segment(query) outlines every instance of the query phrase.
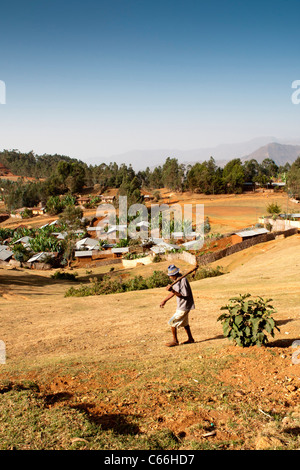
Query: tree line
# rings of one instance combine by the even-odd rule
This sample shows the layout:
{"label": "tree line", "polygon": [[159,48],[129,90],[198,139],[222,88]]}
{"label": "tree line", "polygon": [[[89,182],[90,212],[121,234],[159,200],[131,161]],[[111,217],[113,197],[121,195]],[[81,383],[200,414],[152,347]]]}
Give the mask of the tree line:
{"label": "tree line", "polygon": [[207,194],[241,193],[247,183],[266,185],[279,176],[287,185],[286,189],[295,197],[300,197],[300,157],[291,165],[277,166],[273,159],[267,158],[260,163],[253,159],[243,162],[238,158],[231,159],[224,167],[218,166],[212,156],[206,161],[188,165],[180,164],[176,158],[167,157],[163,165],[151,169],[147,167],[142,171],[134,171],[131,165],[123,164],[119,165],[114,162],[108,164],[90,165],[76,159],[61,155],[36,155],[32,152],[26,153],[6,150],[0,153],[0,162],[18,176],[30,176],[36,179],[30,182],[21,179],[15,182],[5,179],[1,179],[1,187],[2,197],[10,211],[22,207],[33,207],[40,202],[46,205],[50,198],[56,198],[62,195],[67,195],[71,196],[79,193],[85,186],[90,187],[97,184],[101,193],[110,188],[118,188],[121,195],[127,195],[130,203],[142,201],[141,188],[156,190],[163,187],[176,191],[190,191]]}

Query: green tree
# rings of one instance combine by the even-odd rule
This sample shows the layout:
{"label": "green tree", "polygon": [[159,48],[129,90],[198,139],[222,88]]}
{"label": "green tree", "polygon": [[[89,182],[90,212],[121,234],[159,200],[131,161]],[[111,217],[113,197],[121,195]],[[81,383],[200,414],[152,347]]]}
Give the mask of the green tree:
{"label": "green tree", "polygon": [[130,178],[126,173],[123,178],[122,184],[120,186],[119,190],[119,194],[122,196],[127,196],[127,204],[129,205],[133,205],[131,204],[142,202],[142,198],[140,190],[140,187],[141,183],[137,176],[132,177],[132,174]]}
{"label": "green tree", "polygon": [[153,171],[149,174],[149,186],[154,189],[158,189],[163,187],[164,183],[163,182],[162,170],[161,166],[157,166],[159,167],[155,167]]}
{"label": "green tree", "polygon": [[273,203],[269,203],[267,207],[267,213],[271,215],[279,215],[282,211],[281,207],[278,203],[274,202]]}
{"label": "green tree", "polygon": [[50,215],[54,215],[58,214],[62,211],[64,207],[64,203],[63,202],[59,196],[50,196],[47,201],[46,205],[46,209],[47,211]]}
{"label": "green tree", "polygon": [[243,166],[240,159],[236,158],[228,162],[225,166],[223,172],[223,181],[226,186],[227,192],[232,193],[241,193],[242,191],[243,185],[245,181],[245,175]]}
{"label": "green tree", "polygon": [[14,256],[15,260],[20,262],[21,263],[26,262],[30,257],[32,253],[30,250],[25,247],[20,243],[17,243],[12,246],[12,251],[14,254]]}
{"label": "green tree", "polygon": [[244,168],[245,182],[255,182],[257,177],[259,173],[259,166],[258,162],[254,159],[250,159],[252,160],[245,161],[243,166]]}
{"label": "green tree", "polygon": [[66,235],[64,239],[61,244],[62,248],[63,258],[63,264],[65,264],[69,267],[71,262],[74,258],[75,245],[77,240],[80,235],[75,231],[80,229],[82,224],[81,221],[83,214],[83,212],[80,207],[69,205],[64,209],[59,218],[60,222],[65,228]]}
{"label": "green tree", "polygon": [[288,189],[293,197],[300,199],[300,155],[291,166],[291,168],[287,175],[287,181]]}
{"label": "green tree", "polygon": [[184,175],[184,166],[179,164],[177,159],[168,157],[165,162],[162,168],[162,179],[163,185],[167,188],[172,189],[176,191],[180,191],[183,189]]}
{"label": "green tree", "polygon": [[270,158],[266,158],[262,161],[261,166],[261,168],[264,174],[270,179],[276,177],[278,172],[278,167],[276,163]]}
{"label": "green tree", "polygon": [[217,194],[223,192],[224,188],[222,178],[222,170],[218,168],[212,156],[209,160],[202,163],[197,163],[190,168],[187,174],[187,186],[190,190],[206,194]]}
{"label": "green tree", "polygon": [[73,194],[81,190],[84,186],[85,170],[83,165],[77,162],[72,162],[60,161],[57,166],[56,172],[60,179],[62,185],[63,185]]}

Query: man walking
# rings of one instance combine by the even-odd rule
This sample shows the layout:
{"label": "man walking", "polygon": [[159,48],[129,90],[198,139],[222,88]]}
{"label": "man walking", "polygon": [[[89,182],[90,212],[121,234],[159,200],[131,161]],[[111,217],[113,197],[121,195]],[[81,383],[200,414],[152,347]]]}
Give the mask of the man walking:
{"label": "man walking", "polygon": [[[194,343],[194,339],[191,332],[189,324],[189,311],[196,308],[195,307],[193,296],[191,288],[187,278],[183,278],[172,287],[167,285],[166,289],[171,293],[161,302],[160,307],[163,308],[167,301],[176,296],[177,304],[177,310],[168,323],[170,325],[173,338],[171,342],[167,343],[166,346],[171,347],[179,345],[177,331],[179,327],[183,327],[187,333],[188,339],[184,342],[182,344]],[[170,265],[168,268],[168,274],[173,283],[178,277],[181,276],[178,268],[174,265]]]}

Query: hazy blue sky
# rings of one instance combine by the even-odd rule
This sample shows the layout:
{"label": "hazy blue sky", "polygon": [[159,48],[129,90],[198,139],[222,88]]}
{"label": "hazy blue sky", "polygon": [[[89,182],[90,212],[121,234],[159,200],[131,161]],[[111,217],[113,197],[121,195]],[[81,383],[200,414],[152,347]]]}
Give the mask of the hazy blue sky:
{"label": "hazy blue sky", "polygon": [[0,80],[6,83],[6,105],[0,105],[0,149],[11,148],[39,153],[60,153],[95,163],[98,157],[104,157],[134,149],[178,148],[189,149],[247,140],[258,136],[299,137],[300,106],[292,103],[292,82],[300,78],[299,37],[300,4],[298,0],[247,1],[157,0],[91,0],[79,1],[15,0],[1,4]]}

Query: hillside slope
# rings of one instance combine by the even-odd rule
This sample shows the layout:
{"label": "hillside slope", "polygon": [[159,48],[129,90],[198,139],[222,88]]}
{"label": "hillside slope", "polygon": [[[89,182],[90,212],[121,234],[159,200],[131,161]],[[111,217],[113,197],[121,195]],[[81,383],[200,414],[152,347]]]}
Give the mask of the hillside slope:
{"label": "hillside slope", "polygon": [[[163,288],[97,297],[65,298],[64,293],[71,283],[53,281],[48,273],[20,270],[0,269],[1,316],[0,330],[7,349],[7,365],[1,365],[0,378],[1,408],[0,449],[102,449],[203,450],[299,449],[300,403],[300,365],[292,362],[292,343],[299,338],[300,236],[296,235],[256,246],[220,261],[231,271],[220,277],[192,282],[196,306],[191,315],[191,325],[196,343],[167,349],[164,344],[171,337],[167,321],[176,309],[174,299],[162,310],[158,306],[167,293]],[[240,348],[233,346],[223,337],[221,327],[217,322],[221,307],[231,296],[246,292],[272,298],[277,311],[275,315],[281,330],[267,347]],[[155,269],[166,269],[168,262],[156,264]]]}
{"label": "hillside slope", "polygon": [[[159,308],[160,301],[167,295],[165,289],[131,292],[97,297],[65,298],[64,293],[70,284],[51,280],[48,273],[1,269],[0,276],[6,279],[1,290],[2,314],[1,312],[2,338],[7,344],[8,356],[13,363],[23,358],[41,360],[46,357],[70,357],[86,355],[106,361],[118,361],[120,357],[127,360],[134,358],[143,359],[144,354],[154,358],[170,354],[163,346],[169,335],[167,321],[175,309],[175,301],[169,302],[163,310]],[[226,303],[230,297],[240,293],[248,293],[274,299],[274,304],[278,311],[276,318],[281,321],[289,321],[288,329],[291,335],[286,336],[284,331],[277,335],[279,339],[297,339],[299,335],[300,319],[299,309],[300,267],[300,235],[285,239],[281,239],[261,244],[227,258],[217,263],[233,270],[223,276],[196,281],[192,285],[196,303],[196,310],[192,312],[191,323],[197,343],[190,347],[196,351],[218,338],[217,345],[228,344],[222,336],[221,325],[216,321],[220,313],[220,307]],[[154,269],[166,269],[168,262],[154,266]]]}

